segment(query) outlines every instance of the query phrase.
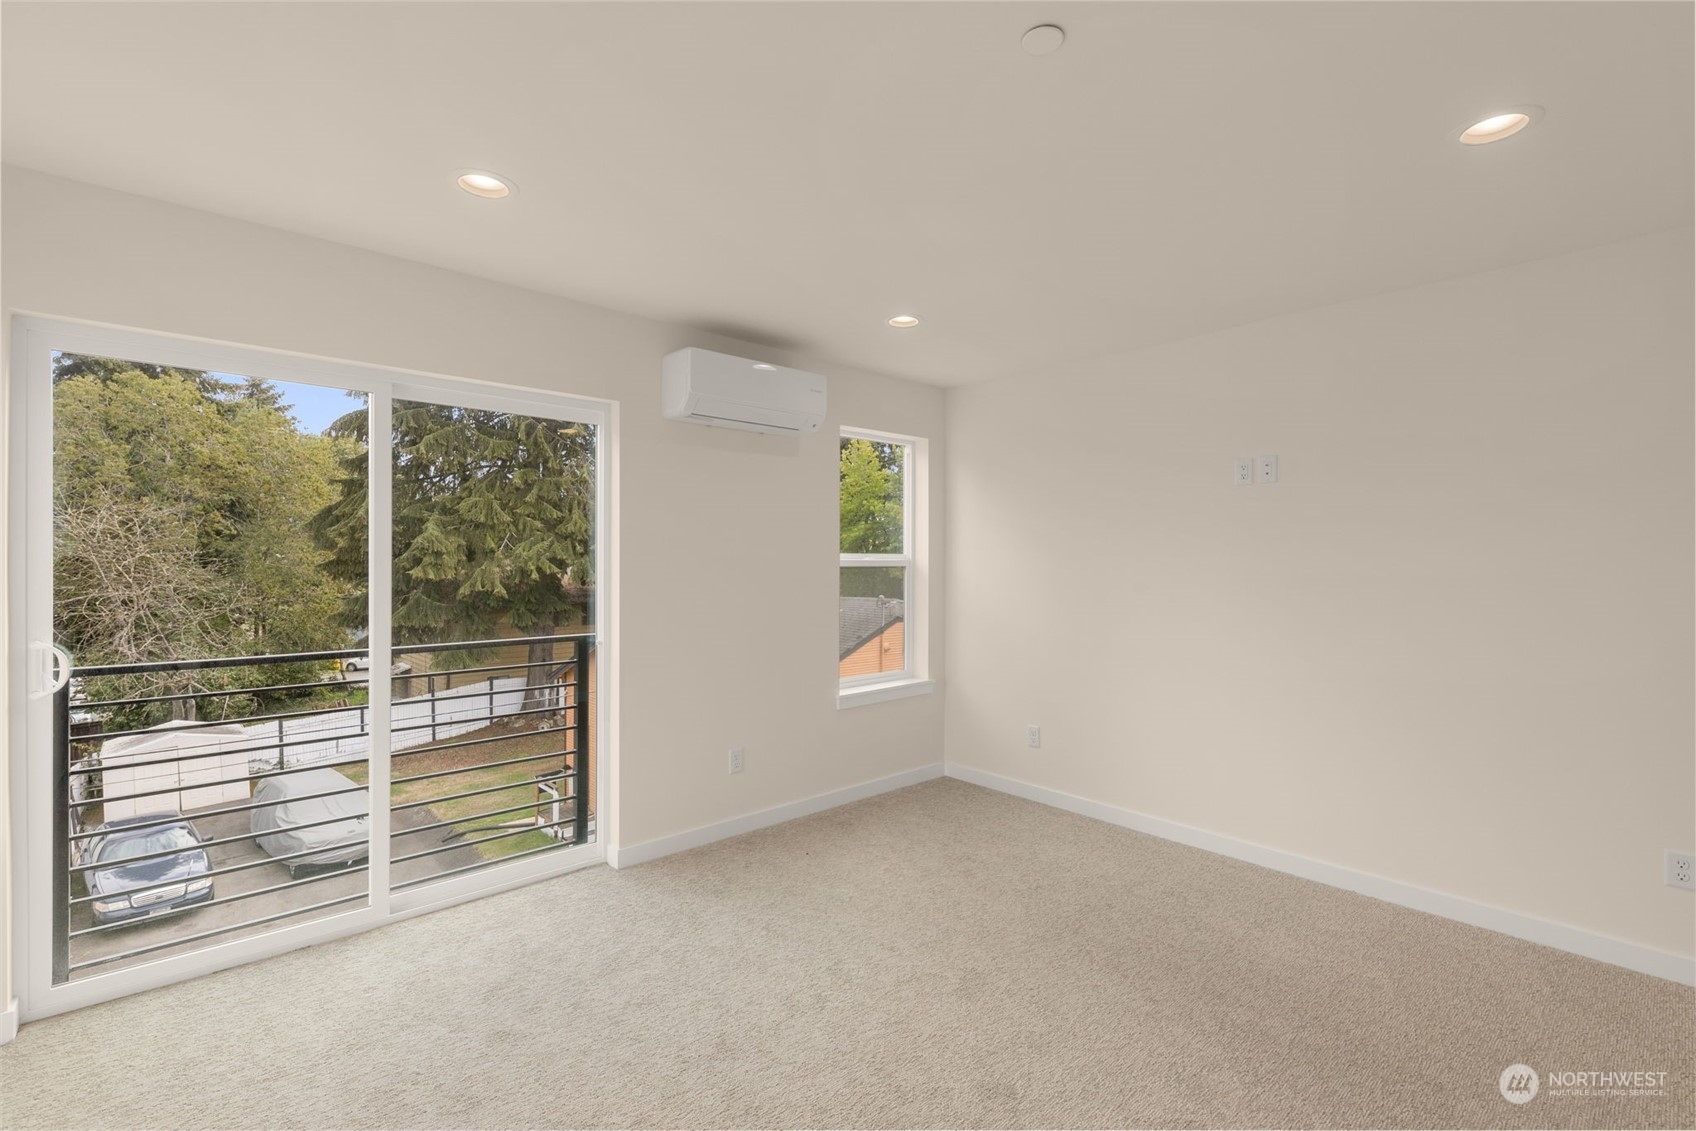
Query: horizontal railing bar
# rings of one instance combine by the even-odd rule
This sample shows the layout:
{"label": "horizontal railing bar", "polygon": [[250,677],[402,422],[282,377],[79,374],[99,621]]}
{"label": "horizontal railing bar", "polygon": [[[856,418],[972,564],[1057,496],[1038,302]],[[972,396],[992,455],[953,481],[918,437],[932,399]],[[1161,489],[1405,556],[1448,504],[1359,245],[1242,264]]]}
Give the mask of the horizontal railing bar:
{"label": "horizontal railing bar", "polygon": [[68,971],[76,971],[199,941],[232,931],[265,924],[294,916],[335,906],[359,899],[368,899],[369,889],[350,895],[199,933],[145,947],[138,948],[69,965]]}
{"label": "horizontal railing bar", "polygon": [[[495,719],[507,719],[545,713],[558,713],[577,709],[575,704],[528,709],[488,716],[491,722]],[[391,727],[391,733],[412,732],[431,729],[432,726],[441,727],[457,725],[453,722],[443,721],[435,724],[427,723],[397,727]],[[459,720],[463,722],[472,720]]]}
{"label": "horizontal railing bar", "polygon": [[[185,786],[178,784],[147,791],[110,794],[68,803],[68,809],[75,811],[96,805],[185,792],[229,783],[258,781],[312,769],[332,769],[369,764],[366,756],[342,761],[323,762],[283,769],[270,769],[245,775],[220,778],[217,782]],[[429,745],[393,752],[390,759],[430,754],[448,750],[571,731],[570,725],[454,742]],[[574,750],[568,750],[492,763],[485,763],[463,769],[392,779],[394,784],[438,776],[446,776],[479,768],[488,768],[544,758],[575,754]],[[139,764],[125,762],[113,767],[99,767],[89,770],[73,772],[71,776],[88,777],[112,768],[128,768]],[[207,814],[197,813],[183,815],[191,820]],[[273,745],[261,749],[270,750],[277,748]]]}
{"label": "horizontal railing bar", "polygon": [[[196,734],[215,727],[232,725],[251,726],[326,715],[370,712],[368,705],[321,708],[296,712],[286,712],[222,720],[201,720],[189,725],[161,730],[157,727],[98,733],[76,737],[75,742],[105,742],[119,738],[144,735]],[[350,733],[321,735],[294,740],[285,740],[248,748],[212,750],[200,753],[188,753],[158,761],[140,762],[124,761],[121,765],[130,767],[170,763],[195,758],[261,751],[362,736],[369,731],[361,730]],[[507,718],[542,712],[575,709],[575,702],[556,706],[485,715],[478,714],[459,719],[448,719],[390,728],[395,732],[448,727],[485,719]],[[525,687],[476,691],[461,695],[434,696],[437,703],[484,699],[499,695],[527,694],[532,690],[563,689],[577,686],[572,683],[552,683]],[[67,770],[68,773],[86,773],[90,771]]]}
{"label": "horizontal railing bar", "polygon": [[572,730],[572,726],[559,726],[526,731],[515,734],[508,733],[480,738],[440,743],[434,743],[391,752],[391,760],[406,757],[425,755],[442,751],[498,742],[512,741],[519,738],[556,733]]}
{"label": "horizontal railing bar", "polygon": [[122,707],[205,698],[225,697],[243,695],[263,695],[289,691],[330,687],[364,687],[365,680],[355,682],[332,679],[282,685],[271,685],[252,688],[236,688],[112,700],[71,703],[72,710],[89,710],[105,707]]}
{"label": "horizontal railing bar", "polygon": [[118,738],[144,735],[195,734],[215,727],[235,725],[250,726],[335,714],[361,713],[371,711],[368,704],[346,707],[330,707],[257,715],[248,715],[232,719],[190,721],[178,726],[162,729],[158,726],[120,731],[104,731],[76,737],[75,742],[106,742]]}
{"label": "horizontal railing bar", "polygon": [[[368,684],[366,679],[350,680],[343,678],[281,685],[188,692],[177,694],[72,703],[73,709],[81,711],[112,707],[124,707],[207,698],[273,694],[282,692],[330,687],[360,688]],[[520,670],[538,667],[574,666],[577,662],[575,657],[568,658],[420,672],[411,672],[390,676],[394,681],[437,678],[450,679],[472,674]],[[327,708],[335,710],[356,709],[358,705],[346,708]],[[574,687],[579,681],[574,679],[567,684]]]}
{"label": "horizontal railing bar", "polygon": [[[246,666],[264,666],[366,657],[370,648],[355,648],[272,655],[155,661],[120,664],[73,666],[70,675],[75,677],[118,675],[166,671],[206,670],[218,668]],[[570,640],[594,640],[593,632],[502,639],[395,646],[392,650],[404,654],[414,654],[462,649],[479,649]]]}
{"label": "horizontal railing bar", "polygon": [[541,661],[529,661],[474,667],[429,670],[421,672],[416,671],[390,677],[397,681],[405,679],[428,679],[433,676],[442,679],[472,674],[546,667],[574,666],[577,662],[575,656],[565,658]]}
{"label": "horizontal railing bar", "polygon": [[568,772],[563,769],[558,774],[534,778],[527,781],[512,782],[419,801],[415,801],[391,806],[391,813],[464,798],[483,795],[532,785],[537,781],[551,781],[568,777]]}
{"label": "horizontal railing bar", "polygon": [[[146,828],[161,828],[184,821],[190,821],[265,808],[274,808],[283,804],[365,791],[367,786],[355,784],[347,788],[312,794],[288,797],[272,801],[252,803],[218,809],[197,810],[192,818],[179,814],[161,815],[161,819],[155,822],[136,823],[123,826],[123,832]],[[72,842],[108,835],[112,830],[104,828],[71,835],[68,839]],[[128,795],[111,800],[128,800]]]}
{"label": "horizontal railing bar", "polygon": [[[336,817],[291,825],[287,828],[227,837],[202,842],[196,846],[201,848],[220,847],[301,829],[317,827],[342,822],[359,820],[370,815],[366,814]],[[183,848],[125,858],[124,865],[166,858],[193,850],[193,848]],[[71,874],[118,866],[114,862],[73,865],[68,870]]]}
{"label": "horizontal railing bar", "polygon": [[489,817],[537,809],[558,802],[575,801],[575,795],[565,795],[558,799],[544,799],[493,811],[485,811],[450,820],[442,820],[391,832],[391,841],[395,838],[408,834],[459,825]]}
{"label": "horizontal railing bar", "polygon": [[342,734],[324,735],[300,739],[269,742],[263,745],[228,749],[217,749],[195,753],[184,753],[176,756],[142,761],[124,760],[108,764],[103,762],[98,766],[80,770],[72,769],[66,771],[67,778],[77,776],[87,776],[113,769],[126,769],[175,764],[181,762],[225,755],[261,753],[286,749],[307,745],[369,737],[369,731],[361,730]]}
{"label": "horizontal railing bar", "polygon": [[[269,685],[251,688],[218,689],[124,699],[76,702],[70,706],[77,711],[90,711],[102,708],[124,707],[198,699],[251,695],[255,696],[330,687],[362,688],[368,683],[367,679],[350,680],[345,678],[320,680],[282,685]],[[578,662],[574,656],[568,658],[396,674],[390,677],[395,681],[432,678],[451,679],[473,674],[523,670],[540,667],[573,667]],[[568,683],[574,686],[580,681],[574,679]]]}
{"label": "horizontal railing bar", "polygon": [[[257,858],[240,863],[214,868],[201,876],[216,877],[270,865],[284,865],[291,861],[301,860],[321,853],[323,848],[314,848],[274,857],[264,853],[263,849],[255,845],[255,851],[259,854]],[[90,902],[97,896],[83,896],[68,900],[71,905]]]}
{"label": "horizontal railing bar", "polygon": [[532,855],[557,851],[561,848],[575,846],[576,842],[562,841],[555,845],[550,845],[526,850],[492,860],[481,860],[476,863],[455,868],[391,885],[391,892],[449,877],[473,870],[508,863]]}
{"label": "horizontal railing bar", "polygon": [[571,751],[563,750],[459,768],[449,769],[391,779],[391,784],[395,785],[473,772],[480,770],[521,764],[545,759],[570,757]]}
{"label": "horizontal railing bar", "polygon": [[396,654],[414,654],[428,652],[450,651],[456,649],[480,649],[576,640],[594,640],[595,632],[581,632],[485,640],[456,642],[452,641],[426,644],[392,644],[391,651]]}
{"label": "horizontal railing bar", "polygon": [[[194,879],[209,877],[213,878],[269,865],[285,865],[289,862],[320,854],[323,848],[314,848],[277,856],[263,855],[263,850],[255,846],[256,851],[262,853],[258,858],[250,861],[214,868],[207,872],[196,875]],[[69,904],[73,906],[108,897],[90,895],[69,899]],[[399,836],[409,832],[428,831],[434,828],[442,827],[443,823],[401,830],[391,835]],[[133,891],[144,891],[166,886],[178,881],[170,881],[148,888],[138,888]],[[554,803],[552,799],[544,799],[539,805],[549,805]],[[574,797],[565,795],[559,801],[574,801]],[[464,819],[460,822],[445,822],[449,824],[478,819],[473,817]],[[518,811],[532,806],[525,805],[517,807]],[[550,757],[558,755],[546,755],[541,757]]]}
{"label": "horizontal railing bar", "polygon": [[[185,911],[225,905],[262,895],[300,887],[369,870],[369,864],[365,863],[331,870],[301,879],[293,879],[286,882],[197,903],[181,909]],[[69,932],[68,938],[77,938],[131,926],[141,920],[137,918],[102,924]],[[101,898],[111,899],[131,895],[133,891],[126,891]],[[139,889],[133,889],[134,894],[154,889]],[[194,879],[205,878],[197,875]]]}
{"label": "horizontal railing bar", "polygon": [[[414,853],[391,857],[391,865],[397,864],[461,848],[474,847],[479,845],[543,830],[547,828],[556,828],[571,823],[568,819],[537,825],[530,825],[523,828],[502,831],[497,835],[483,837],[473,840],[462,840]],[[558,841],[558,847],[569,846],[570,841]]]}
{"label": "horizontal railing bar", "polygon": [[71,672],[72,677],[91,677],[181,671],[195,671],[250,666],[271,666],[294,663],[307,663],[359,657],[366,654],[367,649],[338,649],[311,652],[249,656],[152,661],[120,664],[74,666]]}
{"label": "horizontal railing bar", "polygon": [[[137,769],[227,755],[269,753],[319,743],[335,742],[369,737],[368,729],[346,733],[314,736],[298,739],[267,742],[261,745],[228,749],[217,749],[141,761],[124,760],[110,764],[103,763],[84,769],[66,770],[66,778],[89,777],[113,769]],[[437,743],[392,752],[391,757],[414,755],[490,742],[505,741],[518,737],[574,729],[570,723],[565,726],[525,731],[520,735],[508,734],[457,742]],[[419,731],[434,726],[441,728],[487,719],[492,726],[495,719],[577,710],[577,704],[568,704],[561,707],[549,707],[519,711],[497,716],[474,716],[465,719],[393,728],[390,733]],[[363,763],[367,759],[359,758],[347,762],[317,763],[310,767],[298,767],[267,771],[262,776],[293,772],[298,769]],[[231,777],[223,781],[253,780]],[[162,792],[179,792],[177,788]]]}
{"label": "horizontal railing bar", "polygon": [[[576,686],[572,683],[552,682],[545,684],[527,685],[505,688],[486,688],[474,691],[467,688],[452,688],[447,690],[455,692],[465,691],[465,694],[448,694],[438,693],[428,697],[421,697],[415,700],[404,700],[396,701],[396,705],[425,705],[431,698],[437,703],[457,702],[475,699],[487,699],[493,696],[520,694],[549,689],[562,689]],[[437,725],[446,726],[454,724],[454,720],[441,720]]]}
{"label": "horizontal railing bar", "polygon": [[[315,762],[308,766],[297,766],[280,770],[273,768],[240,776],[222,777],[213,782],[186,786],[179,784],[153,790],[118,794],[104,794],[100,797],[68,802],[68,809],[74,811],[94,805],[117,801],[130,801],[140,798],[187,792],[231,783],[255,781],[304,771],[366,765],[369,759],[362,757],[343,761]],[[130,763],[121,763],[113,767],[100,767],[90,771],[77,771],[76,776],[91,776],[111,768],[126,768]],[[188,816],[191,820],[203,814],[196,813]]]}
{"label": "horizontal railing bar", "polygon": [[[439,695],[434,697],[437,703],[466,701],[514,694],[527,695],[533,691],[562,690],[576,686],[572,684],[553,683],[510,688],[476,691],[461,695]],[[439,719],[434,722],[425,722],[392,729],[399,730],[411,730],[426,729],[433,726],[446,727],[481,718],[493,719],[510,717],[520,711],[471,716],[465,719]],[[576,704],[564,704],[544,709],[553,710],[571,709]]]}

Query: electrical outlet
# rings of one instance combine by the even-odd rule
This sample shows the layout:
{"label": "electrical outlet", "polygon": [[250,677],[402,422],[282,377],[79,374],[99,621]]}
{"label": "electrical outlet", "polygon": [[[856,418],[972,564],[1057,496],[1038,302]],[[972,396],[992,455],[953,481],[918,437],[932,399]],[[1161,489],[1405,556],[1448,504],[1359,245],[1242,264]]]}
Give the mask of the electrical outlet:
{"label": "electrical outlet", "polygon": [[1027,745],[1031,748],[1040,748],[1041,744],[1041,728],[1037,725],[1029,725],[1027,728]]}
{"label": "electrical outlet", "polygon": [[1254,461],[1250,458],[1235,459],[1233,485],[1239,486],[1252,485],[1254,478]]}
{"label": "electrical outlet", "polygon": [[744,748],[739,747],[729,749],[729,773],[738,774],[743,771],[744,761]]}
{"label": "electrical outlet", "polygon": [[1278,482],[1278,457],[1274,455],[1263,455],[1258,458],[1257,481],[1262,484],[1274,484]]}
{"label": "electrical outlet", "polygon": [[1686,890],[1696,891],[1696,857],[1689,853],[1681,853],[1668,850],[1665,854],[1665,881],[1667,885]]}

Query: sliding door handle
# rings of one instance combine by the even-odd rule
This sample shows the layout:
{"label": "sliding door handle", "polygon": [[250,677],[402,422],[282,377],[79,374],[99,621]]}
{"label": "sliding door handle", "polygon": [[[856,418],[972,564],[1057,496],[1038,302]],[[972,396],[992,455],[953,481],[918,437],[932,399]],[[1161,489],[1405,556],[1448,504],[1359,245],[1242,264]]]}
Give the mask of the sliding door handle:
{"label": "sliding door handle", "polygon": [[64,688],[71,678],[72,668],[72,658],[65,649],[54,643],[37,642],[32,642],[31,649],[37,664],[28,694],[31,699],[38,699],[53,695]]}

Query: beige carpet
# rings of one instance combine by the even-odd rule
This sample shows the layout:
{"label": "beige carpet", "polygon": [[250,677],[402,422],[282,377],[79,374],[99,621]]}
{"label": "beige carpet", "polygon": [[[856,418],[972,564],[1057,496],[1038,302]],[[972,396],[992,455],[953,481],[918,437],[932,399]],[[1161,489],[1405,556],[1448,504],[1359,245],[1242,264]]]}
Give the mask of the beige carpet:
{"label": "beige carpet", "polygon": [[[6,1127],[288,1127],[772,1126],[933,1127],[1690,1127],[1696,1124],[1692,990],[1360,897],[944,779],[633,869],[598,868],[308,950],[31,1025],[0,1053],[0,1120]],[[1538,1096],[1520,1108],[1498,1094],[1498,1074],[1515,1061],[1548,1071],[1666,1071],[1666,1097]]]}

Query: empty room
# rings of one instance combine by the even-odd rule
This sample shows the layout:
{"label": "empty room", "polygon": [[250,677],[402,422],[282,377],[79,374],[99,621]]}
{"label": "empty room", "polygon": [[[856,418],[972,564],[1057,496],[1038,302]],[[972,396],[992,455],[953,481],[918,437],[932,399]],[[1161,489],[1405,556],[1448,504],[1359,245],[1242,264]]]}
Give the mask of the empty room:
{"label": "empty room", "polygon": [[0,427],[5,516],[0,823],[0,1128],[1691,1128],[1696,1117],[1696,8],[1693,2],[875,0],[0,2]]}

